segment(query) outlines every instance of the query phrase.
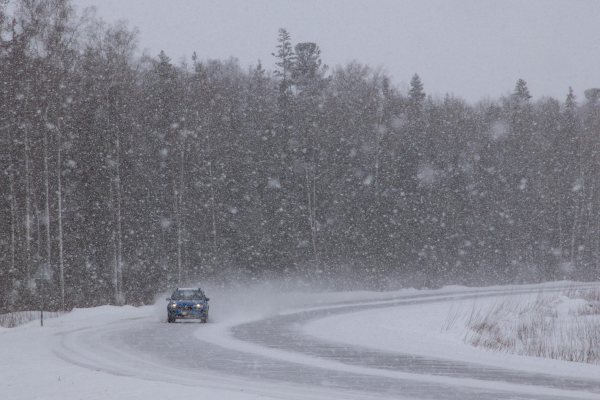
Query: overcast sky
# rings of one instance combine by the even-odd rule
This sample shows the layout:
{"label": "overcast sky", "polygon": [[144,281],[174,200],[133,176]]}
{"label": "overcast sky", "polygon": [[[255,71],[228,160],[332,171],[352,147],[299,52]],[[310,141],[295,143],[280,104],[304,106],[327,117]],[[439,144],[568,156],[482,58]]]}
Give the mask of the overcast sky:
{"label": "overcast sky", "polygon": [[581,102],[585,88],[600,87],[600,1],[554,0],[485,1],[481,0],[408,1],[398,0],[257,0],[73,0],[79,8],[97,6],[98,15],[109,22],[124,19],[140,30],[140,48],[156,56],[162,49],[175,63],[184,57],[189,60],[195,50],[200,59],[227,59],[233,56],[245,67],[261,59],[266,69],[274,69],[274,57],[270,55],[276,50],[278,29],[285,26],[291,34],[292,42],[316,42],[321,49],[323,62],[331,66],[343,65],[353,60],[375,67],[384,67],[396,85],[406,87],[414,73],[418,73],[428,94],[443,96],[447,92],[474,103],[485,97],[496,98],[513,90],[517,78],[525,79],[533,97],[551,96],[563,101],[571,85]]}

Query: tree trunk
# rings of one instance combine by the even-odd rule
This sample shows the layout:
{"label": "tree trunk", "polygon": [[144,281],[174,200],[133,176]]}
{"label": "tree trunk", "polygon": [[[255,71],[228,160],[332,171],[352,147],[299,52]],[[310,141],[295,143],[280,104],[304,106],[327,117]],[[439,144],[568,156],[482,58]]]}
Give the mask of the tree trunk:
{"label": "tree trunk", "polygon": [[58,145],[57,143],[58,152],[57,153],[57,169],[58,191],[57,193],[58,197],[58,213],[59,243],[59,262],[61,297],[61,309],[65,311],[65,293],[64,270],[64,255],[63,232],[62,205],[62,191],[61,168],[61,149],[62,145],[61,141],[62,139],[61,135],[60,118],[57,124]]}
{"label": "tree trunk", "polygon": [[183,258],[183,228],[182,226],[183,222],[181,216],[183,209],[183,194],[185,186],[184,179],[185,150],[185,142],[182,143],[181,154],[180,179],[179,200],[178,199],[179,205],[177,217],[178,233],[178,259],[179,277],[181,281]]}
{"label": "tree trunk", "polygon": [[212,223],[213,227],[212,231],[213,241],[213,259],[215,259],[217,255],[217,226],[216,221],[215,198],[215,192],[214,188],[215,184],[213,174],[212,164],[211,149],[210,134],[207,134],[207,145],[208,154],[210,158],[209,165],[209,178],[211,193],[211,198],[210,196],[211,203]]}
{"label": "tree trunk", "polygon": [[306,173],[306,189],[307,197],[308,219],[311,235],[311,241],[314,257],[315,265],[317,268],[319,264],[319,260],[317,248],[317,237],[316,214],[316,178],[313,171],[312,180],[311,178],[309,170],[307,166]]}
{"label": "tree trunk", "polygon": [[15,263],[16,259],[16,227],[17,223],[16,218],[16,211],[14,181],[14,169],[12,152],[14,143],[13,142],[12,131],[9,126],[9,144],[8,148],[9,156],[9,170],[10,192],[11,225],[11,265],[10,272],[12,276],[16,271],[16,267]]}
{"label": "tree trunk", "polygon": [[[47,125],[44,129],[43,141],[44,147],[44,174],[45,196],[45,208],[46,230],[46,257],[47,267],[51,272],[51,250],[50,219],[49,181],[48,154],[48,130]],[[46,107],[46,117],[47,117],[48,107]],[[47,122],[47,118],[43,119]]]}
{"label": "tree trunk", "polygon": [[578,228],[580,213],[582,207],[581,203],[582,193],[584,191],[583,176],[582,177],[582,186],[579,190],[577,196],[577,205],[574,212],[574,220],[571,238],[571,258],[570,260],[572,264],[575,259],[575,247]]}
{"label": "tree trunk", "polygon": [[122,195],[120,169],[121,154],[120,147],[120,128],[118,118],[118,94],[113,94],[117,91],[111,86],[109,93],[108,105],[110,110],[108,123],[109,129],[112,129],[114,133],[114,146],[115,162],[112,182],[110,183],[111,199],[114,214],[113,237],[114,258],[115,304],[120,305],[124,305],[122,274],[122,215],[121,205],[122,201],[121,197]]}
{"label": "tree trunk", "polygon": [[111,238],[113,249],[113,260],[114,266],[113,275],[114,291],[115,301],[115,305],[120,305],[121,299],[121,279],[119,271],[119,247],[117,235],[118,230],[117,225],[117,216],[118,214],[116,210],[115,189],[112,181],[109,186],[110,194],[109,192],[111,208],[111,213],[113,217],[112,230]]}
{"label": "tree trunk", "polygon": [[175,166],[174,155],[175,151],[171,157],[171,178],[172,184],[173,206],[173,213],[177,223],[177,282],[180,282],[181,278],[181,240],[179,209],[178,200],[178,193],[176,181]]}
{"label": "tree trunk", "polygon": [[[24,126],[25,135],[24,139],[25,175],[26,184],[25,191],[25,208],[26,218],[25,222],[26,240],[26,267],[27,283],[29,287],[31,280],[31,226],[30,191],[30,182],[29,159],[29,124],[25,123]],[[26,112],[29,98],[29,85],[27,88],[27,94],[25,104],[23,108],[23,112]]]}
{"label": "tree trunk", "polygon": [[122,282],[122,227],[121,204],[122,201],[121,196],[120,158],[120,137],[118,125],[115,130],[116,132],[116,164],[115,168],[116,198],[117,198],[116,205],[116,232],[117,238],[116,242],[117,246],[116,253],[117,291],[117,305],[124,305]]}

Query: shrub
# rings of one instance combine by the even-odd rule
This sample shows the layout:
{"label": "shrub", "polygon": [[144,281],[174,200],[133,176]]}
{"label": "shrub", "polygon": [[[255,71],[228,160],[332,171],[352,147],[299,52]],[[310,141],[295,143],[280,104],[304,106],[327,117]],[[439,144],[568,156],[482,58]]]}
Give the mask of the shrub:
{"label": "shrub", "polygon": [[[510,294],[486,308],[479,308],[474,304],[462,318],[467,329],[462,338],[465,343],[495,351],[524,355],[595,364],[600,364],[600,287],[588,289],[569,287],[559,292],[549,293],[540,292],[535,296]],[[458,318],[458,312],[452,308],[442,330],[450,330]]]}

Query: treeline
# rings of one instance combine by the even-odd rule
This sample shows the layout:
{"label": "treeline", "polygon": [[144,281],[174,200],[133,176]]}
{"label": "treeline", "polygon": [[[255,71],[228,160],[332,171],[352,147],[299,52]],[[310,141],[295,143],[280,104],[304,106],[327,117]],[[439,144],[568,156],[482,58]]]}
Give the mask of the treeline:
{"label": "treeline", "polygon": [[549,97],[533,102],[525,82],[519,78],[511,95],[470,105],[456,96],[428,97],[416,73],[406,94],[393,85],[385,72],[355,62],[330,69],[322,63],[319,47],[313,43],[294,44],[284,28],[274,40],[274,71],[266,71],[260,63],[245,70],[234,60],[202,60],[194,54],[190,63],[175,64],[163,51],[156,57],[136,54],[137,32],[123,23],[107,24],[89,15],[77,15],[68,0],[17,0],[11,13],[0,1],[0,157],[2,201],[0,211],[0,310],[31,308],[37,304],[45,269],[51,275],[45,284],[51,308],[151,302],[155,293],[182,282],[200,281],[213,276],[253,280],[269,276],[301,278],[330,285],[355,282],[356,287],[382,289],[403,286],[433,287],[442,284],[518,283],[569,278],[596,281],[600,276],[600,89],[589,89],[579,104],[570,87],[564,102]]}

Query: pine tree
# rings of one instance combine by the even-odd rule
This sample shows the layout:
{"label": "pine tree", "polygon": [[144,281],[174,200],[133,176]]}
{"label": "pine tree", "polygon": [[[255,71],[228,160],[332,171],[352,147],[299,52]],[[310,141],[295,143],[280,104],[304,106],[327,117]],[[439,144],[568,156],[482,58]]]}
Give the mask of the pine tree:
{"label": "pine tree", "polygon": [[297,107],[294,120],[294,127],[300,135],[298,139],[300,151],[297,155],[298,164],[303,166],[304,179],[300,186],[304,188],[304,196],[306,200],[307,217],[315,265],[319,265],[319,254],[317,242],[318,225],[317,212],[318,206],[317,189],[318,177],[322,172],[319,160],[321,152],[320,145],[322,141],[320,137],[322,126],[322,120],[320,108],[321,98],[327,82],[323,77],[327,67],[322,65],[320,48],[314,43],[298,43],[294,48],[297,56],[294,64],[292,77],[297,89]]}
{"label": "pine tree", "polygon": [[315,43],[308,42],[306,43],[299,43],[294,48],[296,56],[295,63],[294,61],[292,76],[294,84],[300,88],[304,88],[312,85],[322,78],[327,69],[327,66],[322,66],[321,55],[321,51]]}
{"label": "pine tree", "polygon": [[519,105],[523,104],[529,101],[532,96],[531,96],[526,83],[523,79],[518,79],[518,80],[515,86],[515,89],[512,95],[513,100]]}
{"label": "pine tree", "polygon": [[407,126],[407,131],[409,143],[409,146],[418,158],[422,158],[427,146],[425,135],[425,125],[422,111],[424,102],[426,95],[423,90],[423,86],[420,77],[415,73],[410,82],[410,88],[408,95],[406,111],[408,123]]}
{"label": "pine tree", "polygon": [[590,104],[595,104],[600,98],[600,88],[593,88],[585,90],[584,94],[586,98]]}
{"label": "pine tree", "polygon": [[292,84],[292,76],[294,64],[296,57],[292,47],[290,35],[288,31],[284,28],[280,28],[279,31],[278,41],[280,44],[276,46],[279,49],[276,54],[272,53],[278,60],[275,64],[277,68],[274,73],[277,76],[281,78],[280,90],[285,93]]}
{"label": "pine tree", "polygon": [[408,96],[409,98],[410,104],[413,108],[418,109],[421,107],[426,97],[426,95],[423,90],[423,85],[419,76],[415,73],[411,80],[410,84],[411,90],[410,88]]}
{"label": "pine tree", "polygon": [[566,98],[565,105],[566,110],[569,114],[573,114],[575,111],[577,107],[576,97],[573,92],[573,90],[571,86],[569,86],[569,92]]}
{"label": "pine tree", "polygon": [[277,68],[274,72],[275,76],[280,78],[279,87],[279,98],[280,108],[283,115],[284,130],[286,130],[291,116],[292,108],[292,93],[291,88],[293,84],[293,72],[296,56],[293,50],[289,32],[284,28],[280,28],[278,39],[279,45],[275,46],[279,49],[276,53],[272,53],[278,60],[275,64]]}

